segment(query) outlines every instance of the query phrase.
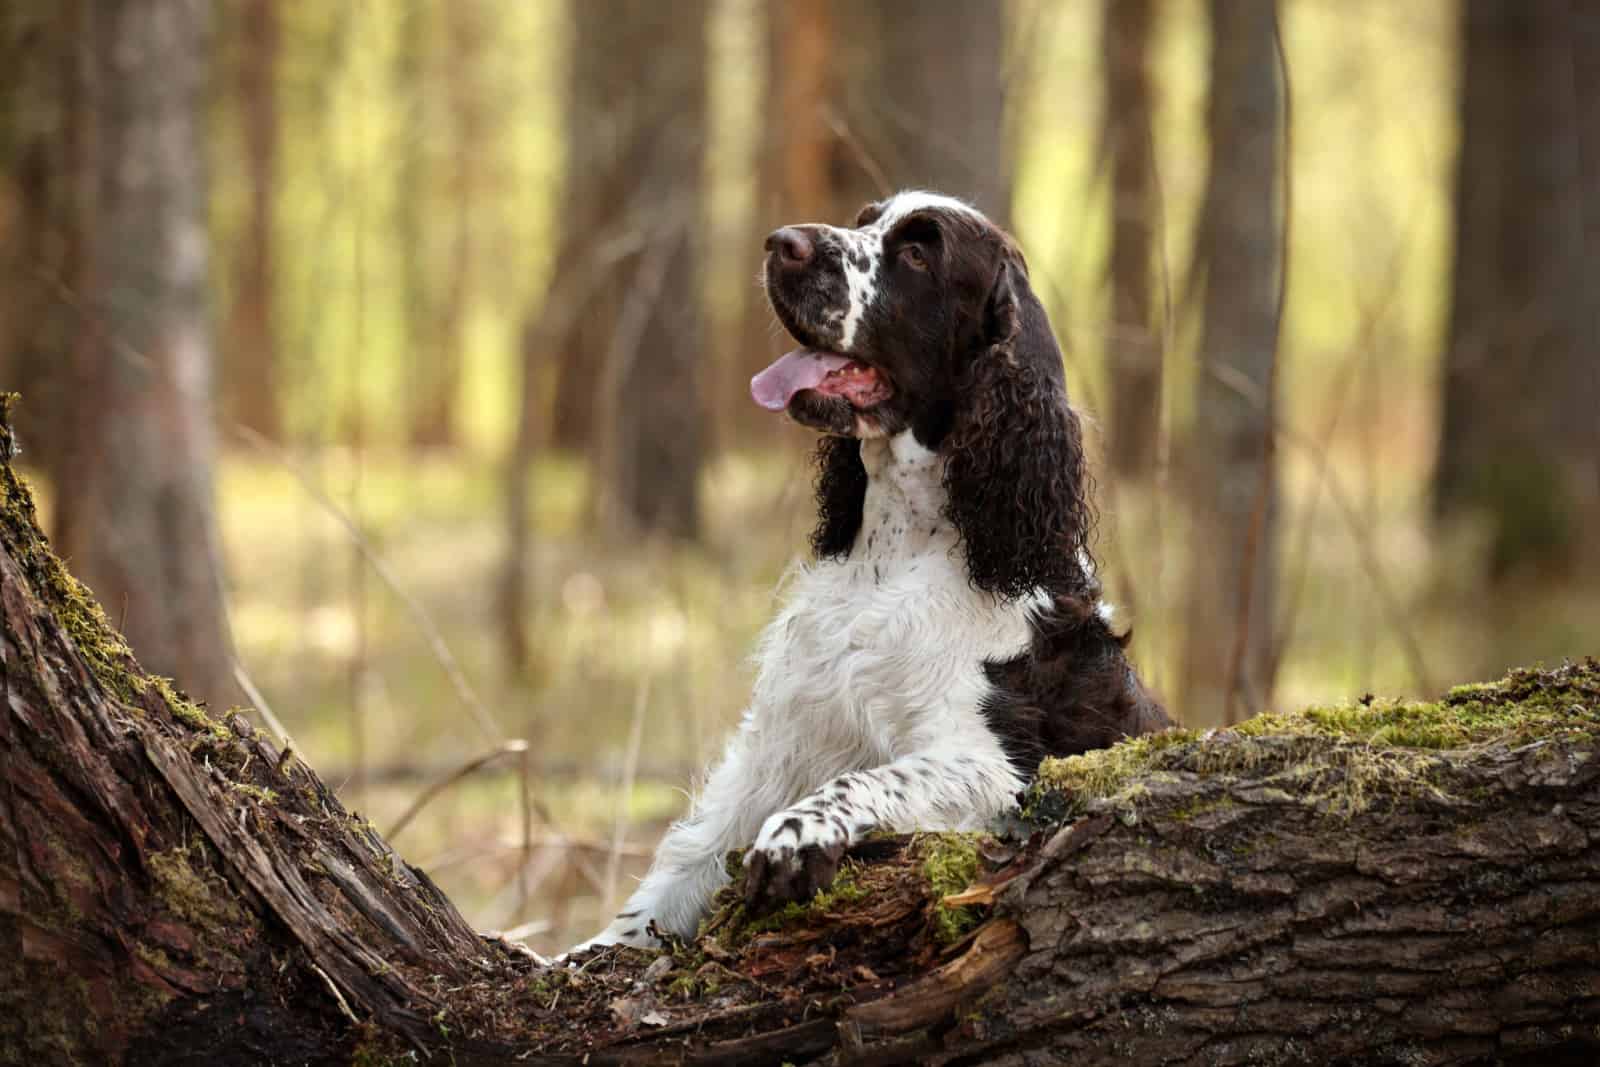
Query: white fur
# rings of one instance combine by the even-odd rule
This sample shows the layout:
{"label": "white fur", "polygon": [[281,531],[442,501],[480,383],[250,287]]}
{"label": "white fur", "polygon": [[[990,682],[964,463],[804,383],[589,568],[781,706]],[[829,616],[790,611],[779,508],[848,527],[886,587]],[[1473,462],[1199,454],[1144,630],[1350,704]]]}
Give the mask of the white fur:
{"label": "white fur", "polygon": [[641,886],[606,930],[582,946],[617,943],[649,945],[648,921],[679,936],[692,936],[715,891],[725,882],[723,855],[752,843],[773,861],[806,844],[851,843],[867,830],[968,829],[981,827],[1009,805],[1022,784],[978,709],[989,687],[982,663],[1015,656],[1027,647],[1031,613],[1044,600],[1006,601],[971,586],[955,530],[943,519],[942,460],[905,433],[862,442],[862,456],[869,478],[862,525],[849,559],[795,567],[788,578],[785,605],[765,631],[757,650],[759,669],[750,706],[686,818],[669,829]]}
{"label": "white fur", "polygon": [[881,215],[870,225],[881,232],[886,231],[906,216],[920,210],[931,209],[940,209],[959,212],[980,218],[987,218],[974,207],[961,200],[942,194],[918,190],[907,190],[896,194],[887,201]]}
{"label": "white fur", "polygon": [[867,258],[866,270],[858,269],[853,256],[846,253],[843,263],[848,301],[841,323],[841,330],[838,346],[842,352],[850,352],[857,328],[868,307],[875,301],[878,289],[878,274],[882,257],[882,240],[862,241],[854,237],[854,231],[842,231],[852,235],[851,244]]}

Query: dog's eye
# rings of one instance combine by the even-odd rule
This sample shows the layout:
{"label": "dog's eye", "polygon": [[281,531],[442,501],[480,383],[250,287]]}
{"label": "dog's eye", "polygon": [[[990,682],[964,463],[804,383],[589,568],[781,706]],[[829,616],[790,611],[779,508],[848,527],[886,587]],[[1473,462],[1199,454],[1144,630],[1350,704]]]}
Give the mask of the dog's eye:
{"label": "dog's eye", "polygon": [[899,257],[902,262],[913,269],[920,271],[927,271],[928,263],[922,248],[916,244],[906,244],[900,250]]}

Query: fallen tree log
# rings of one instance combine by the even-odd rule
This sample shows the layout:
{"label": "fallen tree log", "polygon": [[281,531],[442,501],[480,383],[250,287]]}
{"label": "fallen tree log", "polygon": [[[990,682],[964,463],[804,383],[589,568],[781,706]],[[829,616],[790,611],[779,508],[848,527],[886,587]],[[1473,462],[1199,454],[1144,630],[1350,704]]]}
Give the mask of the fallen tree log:
{"label": "fallen tree log", "polygon": [[[604,950],[555,969],[471,928],[431,882],[339,803],[312,770],[277,750],[237,715],[212,715],[142,670],[89,596],[46,547],[24,486],[7,461],[0,468],[0,673],[0,1063],[995,1063],[1592,1063],[1600,1046],[1600,669],[1592,660],[1455,690],[1436,704],[1385,702],[1259,718],[1227,733],[1167,733],[1045,767],[1006,837],[938,835],[870,840],[856,850],[834,887],[806,905],[759,917],[726,900],[695,942],[662,954]],[[0,456],[11,456],[11,435],[0,417]]]}

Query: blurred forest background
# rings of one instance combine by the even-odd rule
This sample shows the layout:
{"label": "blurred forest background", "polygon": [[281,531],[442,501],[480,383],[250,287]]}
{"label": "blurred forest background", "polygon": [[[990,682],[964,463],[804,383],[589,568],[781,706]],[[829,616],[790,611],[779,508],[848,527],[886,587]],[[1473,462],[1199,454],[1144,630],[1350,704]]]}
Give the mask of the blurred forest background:
{"label": "blurred forest background", "polygon": [[23,394],[18,431],[58,549],[127,632],[140,658],[216,708],[250,706],[485,927],[509,928],[540,950],[569,944],[611,913],[746,697],[746,654],[810,525],[809,433],[755,409],[746,379],[787,347],[756,286],[763,234],[785,221],[848,221],[861,203],[903,186],[965,196],[1017,232],[1064,345],[1073,399],[1090,418],[1103,513],[1097,551],[1142,669],[1190,725],[1216,725],[1274,705],[1436,691],[1516,663],[1596,652],[1600,630],[1600,9],[1579,0],[673,0],[9,0],[0,9],[0,385]]}

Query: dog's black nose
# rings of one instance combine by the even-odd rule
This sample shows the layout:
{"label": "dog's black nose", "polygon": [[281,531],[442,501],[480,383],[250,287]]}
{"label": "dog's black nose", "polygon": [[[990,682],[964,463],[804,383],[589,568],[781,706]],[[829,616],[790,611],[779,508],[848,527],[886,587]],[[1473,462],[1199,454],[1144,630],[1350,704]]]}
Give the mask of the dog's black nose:
{"label": "dog's black nose", "polygon": [[781,266],[785,269],[795,269],[801,267],[811,259],[815,251],[812,239],[802,231],[793,227],[783,227],[770,234],[766,240],[765,247],[768,252],[777,252]]}

